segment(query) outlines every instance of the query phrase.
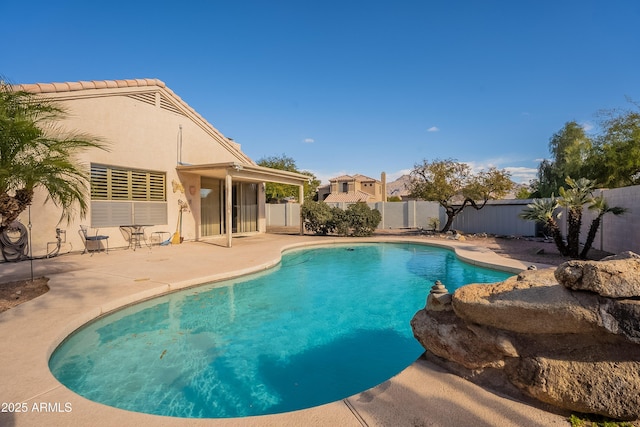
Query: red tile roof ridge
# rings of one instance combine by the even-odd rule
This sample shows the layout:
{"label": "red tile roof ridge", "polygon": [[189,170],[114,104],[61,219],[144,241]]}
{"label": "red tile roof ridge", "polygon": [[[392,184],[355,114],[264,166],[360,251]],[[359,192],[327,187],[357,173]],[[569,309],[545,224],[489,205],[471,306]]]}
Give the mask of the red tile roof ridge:
{"label": "red tile roof ridge", "polygon": [[54,82],[46,83],[18,84],[13,86],[18,90],[22,90],[33,93],[49,93],[66,92],[91,89],[118,88],[121,87],[134,87],[157,86],[169,90],[164,82],[158,79],[143,78],[145,79],[102,80],[81,81],[71,82]]}
{"label": "red tile roof ridge", "polygon": [[343,175],[329,179],[330,182],[337,181],[347,180],[351,180],[355,178],[354,177],[350,175]]}

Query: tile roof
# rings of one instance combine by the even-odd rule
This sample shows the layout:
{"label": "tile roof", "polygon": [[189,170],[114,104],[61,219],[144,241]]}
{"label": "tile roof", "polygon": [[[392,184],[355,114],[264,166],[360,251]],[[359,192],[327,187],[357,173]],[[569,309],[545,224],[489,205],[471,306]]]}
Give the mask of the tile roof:
{"label": "tile roof", "polygon": [[354,177],[353,177],[349,175],[343,175],[336,177],[329,180],[330,182],[341,181],[349,181],[354,180]]}
{"label": "tile roof", "polygon": [[372,196],[365,192],[359,191],[354,192],[344,193],[332,193],[328,195],[324,202],[329,203],[337,203],[342,202],[346,203],[367,202]]}
{"label": "tile roof", "polygon": [[368,182],[379,182],[378,180],[360,174],[356,174],[354,175],[343,175],[333,178],[332,177],[329,181],[331,182],[342,181],[347,181]]}
{"label": "tile roof", "polygon": [[36,83],[32,84],[21,84],[13,85],[14,90],[21,90],[37,94],[63,93],[67,92],[71,93],[86,90],[96,90],[130,88],[142,88],[147,87],[151,90],[158,88],[165,92],[169,97],[189,114],[202,123],[213,132],[219,142],[240,156],[240,158],[250,164],[256,164],[241,149],[239,144],[226,137],[176,94],[162,81],[158,79],[143,78],[143,79],[100,80],[69,82]]}
{"label": "tile roof", "polygon": [[64,82],[43,83],[25,84],[14,85],[18,90],[22,90],[34,93],[49,93],[66,92],[91,89],[122,88],[125,87],[133,87],[156,86],[164,88],[178,98],[171,90],[166,87],[165,83],[158,79],[148,79],[143,79],[112,80],[90,81]]}
{"label": "tile roof", "polygon": [[378,180],[359,174],[357,174],[353,177],[358,181],[378,181]]}

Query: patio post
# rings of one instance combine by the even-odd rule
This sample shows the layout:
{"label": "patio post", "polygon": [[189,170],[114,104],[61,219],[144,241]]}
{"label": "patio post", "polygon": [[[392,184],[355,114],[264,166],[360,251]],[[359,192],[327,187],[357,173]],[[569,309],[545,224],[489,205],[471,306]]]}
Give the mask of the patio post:
{"label": "patio post", "polygon": [[304,200],[304,186],[300,184],[299,189],[299,194],[300,214],[300,235],[304,235],[304,223],[302,215],[302,207]]}
{"label": "patio post", "polygon": [[227,247],[231,249],[232,243],[232,220],[233,222],[232,215],[232,177],[229,172],[229,170],[227,170],[225,178],[225,206],[226,216],[225,221],[227,241]]}

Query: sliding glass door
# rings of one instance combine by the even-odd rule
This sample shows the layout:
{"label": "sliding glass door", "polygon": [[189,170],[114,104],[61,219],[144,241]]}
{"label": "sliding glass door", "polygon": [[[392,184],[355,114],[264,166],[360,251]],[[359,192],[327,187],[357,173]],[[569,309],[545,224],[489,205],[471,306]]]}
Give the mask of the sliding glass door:
{"label": "sliding glass door", "polygon": [[224,209],[223,198],[223,182],[217,179],[202,177],[200,194],[201,200],[201,237],[219,235],[224,233],[223,213]]}
{"label": "sliding glass door", "polygon": [[[201,237],[220,235],[225,233],[226,216],[224,182],[216,179],[201,177]],[[232,189],[232,216],[231,221],[232,233],[238,233],[253,232],[258,230],[258,183],[234,183]]]}
{"label": "sliding glass door", "polygon": [[242,183],[234,185],[234,193],[239,190],[241,196],[237,198],[240,199],[238,219],[234,218],[234,224],[237,219],[238,230],[240,232],[252,232],[257,231],[258,217],[258,211],[257,192],[258,184],[254,183]]}

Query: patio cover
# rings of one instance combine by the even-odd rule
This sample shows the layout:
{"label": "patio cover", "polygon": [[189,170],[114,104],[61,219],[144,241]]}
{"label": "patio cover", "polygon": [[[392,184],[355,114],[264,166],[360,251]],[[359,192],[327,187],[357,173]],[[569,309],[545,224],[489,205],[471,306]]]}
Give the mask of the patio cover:
{"label": "patio cover", "polygon": [[[250,164],[246,164],[234,162],[219,163],[194,165],[178,165],[175,169],[179,172],[189,173],[197,175],[225,180],[226,202],[225,206],[227,218],[231,218],[232,207],[231,203],[232,199],[231,194],[233,182],[235,180],[243,182],[255,182],[259,183],[266,182],[295,185],[299,186],[299,199],[301,202],[304,198],[304,184],[310,180],[309,176],[298,173],[274,169]],[[231,248],[231,227],[226,227],[227,241],[227,246]],[[300,234],[304,233],[303,223],[301,218],[300,223]]]}

